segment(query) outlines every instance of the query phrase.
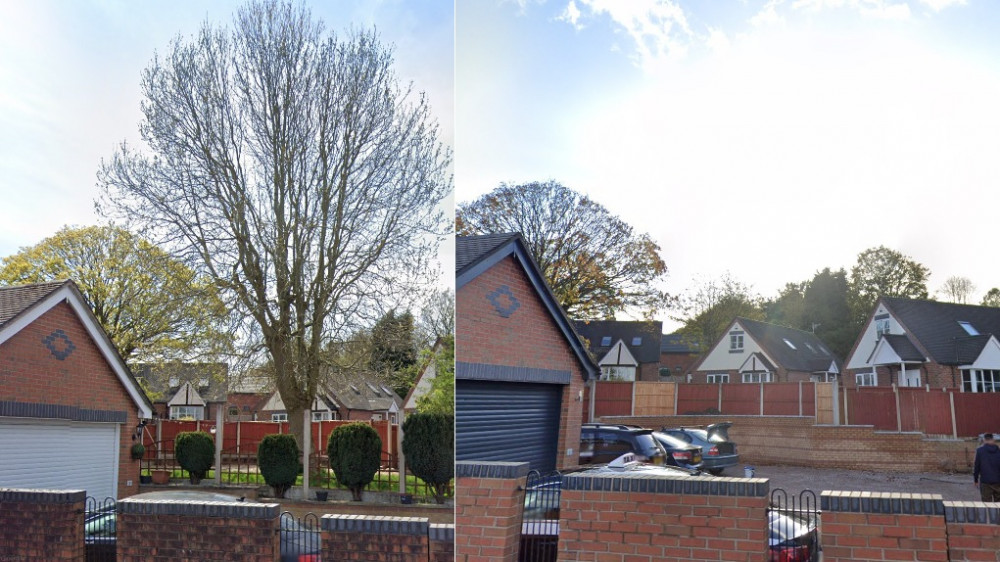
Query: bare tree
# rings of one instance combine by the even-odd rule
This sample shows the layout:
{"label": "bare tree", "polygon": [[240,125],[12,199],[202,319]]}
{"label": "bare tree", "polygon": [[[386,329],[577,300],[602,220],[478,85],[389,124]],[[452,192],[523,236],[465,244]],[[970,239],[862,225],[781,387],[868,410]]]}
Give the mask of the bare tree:
{"label": "bare tree", "polygon": [[976,289],[976,287],[971,280],[965,277],[955,276],[948,277],[939,292],[952,302],[960,304],[967,304],[968,300]]}
{"label": "bare tree", "polygon": [[128,221],[210,274],[248,323],[248,331],[267,354],[294,433],[302,439],[302,411],[310,406],[322,379],[323,345],[380,316],[381,305],[434,281],[428,267],[448,224],[439,207],[451,187],[450,153],[439,141],[438,129],[423,94],[415,95],[394,76],[392,51],[381,44],[375,32],[326,33],[306,8],[275,0],[251,3],[237,12],[230,30],[205,24],[196,37],[174,40],[164,58],[156,57],[142,75],[143,104],[140,130],[145,150],[122,144],[110,161],[102,162],[98,178],[103,190],[98,210]]}

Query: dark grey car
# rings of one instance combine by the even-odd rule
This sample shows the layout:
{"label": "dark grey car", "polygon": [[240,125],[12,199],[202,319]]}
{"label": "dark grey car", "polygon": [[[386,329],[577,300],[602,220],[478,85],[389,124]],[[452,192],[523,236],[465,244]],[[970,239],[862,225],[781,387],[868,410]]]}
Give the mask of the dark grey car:
{"label": "dark grey car", "polygon": [[687,443],[702,447],[702,469],[707,471],[714,475],[721,475],[726,467],[739,465],[739,455],[736,443],[730,440],[728,430],[732,425],[731,421],[708,425],[704,428],[688,428],[684,427],[674,428],[664,428],[659,431],[682,440]]}

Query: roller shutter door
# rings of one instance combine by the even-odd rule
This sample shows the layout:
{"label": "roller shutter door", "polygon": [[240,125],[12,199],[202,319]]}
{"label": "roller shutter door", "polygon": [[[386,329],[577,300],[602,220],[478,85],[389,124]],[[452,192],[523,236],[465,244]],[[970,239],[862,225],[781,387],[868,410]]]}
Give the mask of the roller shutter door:
{"label": "roller shutter door", "polygon": [[563,385],[457,380],[456,385],[456,460],[507,461],[529,462],[532,469],[547,472],[555,469],[558,450],[559,423]]}
{"label": "roller shutter door", "polygon": [[62,489],[82,489],[90,496],[100,498],[117,497],[118,424],[19,419],[15,420],[0,420],[0,487]]}

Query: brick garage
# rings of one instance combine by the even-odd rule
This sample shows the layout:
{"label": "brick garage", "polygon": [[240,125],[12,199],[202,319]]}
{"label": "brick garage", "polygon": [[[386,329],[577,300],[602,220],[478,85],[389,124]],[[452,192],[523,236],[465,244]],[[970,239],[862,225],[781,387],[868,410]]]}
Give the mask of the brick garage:
{"label": "brick garage", "polygon": [[152,417],[152,407],[72,282],[60,282],[0,288],[0,444],[7,452],[0,466],[0,487],[83,489],[90,495],[125,497],[138,491],[139,462],[130,458],[131,438],[141,419]]}
{"label": "brick garage", "polygon": [[456,323],[456,455],[458,460],[528,461],[534,469],[548,470],[577,465],[579,436],[583,412],[582,391],[586,380],[597,377],[597,369],[548,287],[520,235],[507,234],[457,238]]}

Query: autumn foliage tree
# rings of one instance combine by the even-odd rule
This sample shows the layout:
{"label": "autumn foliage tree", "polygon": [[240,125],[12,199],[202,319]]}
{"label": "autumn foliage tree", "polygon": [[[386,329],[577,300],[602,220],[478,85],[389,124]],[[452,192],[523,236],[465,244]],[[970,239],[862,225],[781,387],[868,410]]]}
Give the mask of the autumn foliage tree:
{"label": "autumn foliage tree", "polygon": [[860,326],[867,317],[878,298],[883,296],[922,299],[928,298],[927,281],[930,275],[929,269],[902,253],[882,246],[865,250],[858,255],[855,266],[851,269],[849,282],[850,298],[853,320],[856,326]]}
{"label": "autumn foliage tree", "polygon": [[264,350],[293,432],[301,443],[304,410],[312,404],[322,381],[324,346],[376,321],[384,306],[433,284],[429,260],[435,257],[447,223],[439,204],[451,190],[450,151],[443,146],[426,97],[400,82],[393,70],[393,55],[372,30],[329,34],[304,6],[272,0],[250,3],[238,11],[230,28],[205,24],[196,36],[174,40],[163,57],[156,57],[142,75],[141,146],[122,144],[110,160],[102,162],[98,178],[103,191],[98,210],[138,227],[190,261],[213,280],[242,319],[248,350]]}
{"label": "autumn foliage tree", "polygon": [[553,181],[513,185],[504,184],[473,202],[458,205],[456,212],[456,230],[459,235],[472,235],[520,232],[559,302],[571,317],[582,320],[613,318],[617,312],[629,309],[652,315],[667,304],[666,296],[656,285],[667,274],[667,267],[659,255],[660,247],[646,234],[636,233],[631,226],[588,197]]}

